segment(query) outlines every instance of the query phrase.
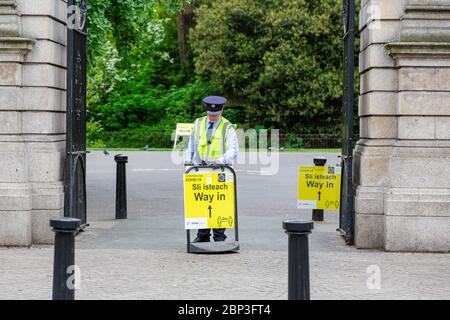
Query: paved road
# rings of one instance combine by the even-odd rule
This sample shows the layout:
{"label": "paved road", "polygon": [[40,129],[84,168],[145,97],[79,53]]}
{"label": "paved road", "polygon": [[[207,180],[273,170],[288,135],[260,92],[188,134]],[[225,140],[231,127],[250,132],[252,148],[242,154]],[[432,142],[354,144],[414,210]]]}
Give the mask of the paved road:
{"label": "paved road", "polygon": [[[170,153],[145,152],[129,153],[128,176],[128,220],[114,221],[115,165],[112,155],[107,157],[99,151],[88,155],[88,206],[90,227],[77,238],[77,263],[81,269],[81,287],[77,292],[78,299],[285,299],[287,295],[287,236],[282,232],[281,222],[288,218],[310,218],[311,212],[296,210],[296,167],[300,164],[311,164],[314,154],[281,153],[279,172],[274,176],[266,175],[268,168],[255,165],[237,165],[238,177],[241,253],[228,255],[188,255],[185,251],[185,232],[183,228],[182,169],[171,161]],[[345,246],[336,232],[338,221],[336,213],[326,211],[325,222],[316,224],[310,239],[311,271],[311,294],[314,299],[450,299],[450,254],[420,254],[390,253],[374,250],[359,250]],[[51,297],[52,246],[35,246],[29,249],[0,249],[0,299],[47,299]],[[374,265],[381,271],[381,289],[370,290],[367,286],[369,275],[366,269]],[[337,155],[327,154],[328,163],[337,164]]]}
{"label": "paved road", "polygon": [[[89,241],[89,247],[112,248],[156,249],[179,248],[185,243],[183,198],[182,167],[171,162],[170,153],[129,153],[128,176],[128,220],[120,223],[120,227],[114,232],[105,232],[102,239],[97,242]],[[286,250],[286,237],[282,230],[281,223],[284,219],[302,217],[300,210],[296,210],[297,180],[297,168],[298,164],[311,165],[313,154],[282,153],[278,173],[274,175],[260,175],[269,171],[266,166],[244,164],[235,166],[238,176],[238,204],[240,223],[240,236],[243,248],[252,249]],[[111,221],[115,214],[115,163],[112,156],[106,157],[101,153],[90,154],[88,169],[88,194],[89,220],[93,222],[100,221]],[[336,213],[329,213],[327,219],[332,224],[334,229],[338,222]],[[337,154],[328,154],[329,163],[334,164],[338,162]],[[310,212],[305,211],[304,216],[310,218]]]}

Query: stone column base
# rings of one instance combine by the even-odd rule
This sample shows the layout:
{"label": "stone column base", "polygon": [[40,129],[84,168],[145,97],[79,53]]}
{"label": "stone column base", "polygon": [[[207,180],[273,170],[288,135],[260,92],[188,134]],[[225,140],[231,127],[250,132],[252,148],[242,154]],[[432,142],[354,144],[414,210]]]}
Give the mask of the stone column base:
{"label": "stone column base", "polygon": [[389,161],[393,140],[389,139],[379,140],[361,139],[358,143],[355,151],[354,160],[354,183],[356,187],[355,198],[355,247],[362,249],[380,249],[384,247],[384,206],[385,188],[389,181],[388,175],[389,165]]}
{"label": "stone column base", "polygon": [[384,188],[378,187],[365,187],[359,186],[356,191],[355,208],[355,247],[362,249],[379,249],[383,248],[384,244]]}
{"label": "stone column base", "polygon": [[31,213],[31,230],[32,240],[33,244],[53,244],[55,236],[51,229],[48,222],[52,219],[59,217],[63,215],[63,210],[32,210]]}
{"label": "stone column base", "polygon": [[30,211],[0,211],[0,246],[30,246],[32,242],[31,229],[31,222]]}
{"label": "stone column base", "polygon": [[386,194],[385,238],[385,250],[389,251],[436,252],[450,252],[450,189],[426,189],[404,188],[391,188]]}
{"label": "stone column base", "polygon": [[30,186],[26,183],[0,183],[0,246],[28,246],[32,244],[31,227],[31,220],[30,211],[32,206]]}

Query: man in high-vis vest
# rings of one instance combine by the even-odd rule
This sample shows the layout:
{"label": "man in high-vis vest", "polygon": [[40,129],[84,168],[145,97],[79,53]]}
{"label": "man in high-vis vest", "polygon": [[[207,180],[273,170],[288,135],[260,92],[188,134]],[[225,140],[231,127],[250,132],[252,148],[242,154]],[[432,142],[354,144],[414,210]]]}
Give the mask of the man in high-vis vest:
{"label": "man in high-vis vest", "polygon": [[[227,101],[227,99],[217,96],[208,96],[203,101],[206,107],[207,116],[197,119],[189,141],[188,148],[186,153],[185,166],[196,165],[201,165],[222,164],[231,166],[237,157],[239,147],[236,132],[232,124],[226,119],[222,115],[223,108]],[[209,242],[211,234],[210,229],[199,229],[196,238],[193,242]],[[226,237],[225,232],[226,229],[213,229],[214,241],[225,241]]]}

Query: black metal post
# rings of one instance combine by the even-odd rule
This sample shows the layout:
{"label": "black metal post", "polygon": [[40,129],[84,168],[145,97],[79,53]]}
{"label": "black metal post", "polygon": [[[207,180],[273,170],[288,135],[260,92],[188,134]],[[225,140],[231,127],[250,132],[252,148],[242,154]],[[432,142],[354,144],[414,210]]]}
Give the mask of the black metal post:
{"label": "black metal post", "polygon": [[127,202],[126,179],[126,163],[128,163],[128,156],[120,154],[115,156],[115,160],[117,164],[116,179],[116,219],[127,219]]}
{"label": "black metal post", "polygon": [[67,0],[67,15],[77,19],[70,19],[72,23],[67,22],[67,65],[66,80],[67,86],[66,103],[66,161],[64,185],[64,216],[68,217],[81,219],[81,228],[87,227],[86,206],[86,105],[86,90],[87,80],[86,73],[87,51],[87,35],[88,5],[87,0]]}
{"label": "black metal post", "polygon": [[346,243],[350,245],[353,244],[354,236],[354,210],[353,206],[354,200],[353,181],[352,183],[353,171],[353,134],[355,107],[355,44],[356,30],[355,26],[356,6],[355,0],[343,0],[344,26],[345,33],[343,38],[344,46],[344,81],[343,104],[343,128],[342,132],[343,136],[342,147],[342,170],[341,193],[340,222],[340,230],[344,236]]}
{"label": "black metal post", "polygon": [[287,220],[283,222],[283,227],[285,231],[289,236],[289,253],[288,262],[289,266],[288,275],[289,276],[288,283],[288,300],[310,300],[310,286],[309,263],[309,255],[308,236],[313,228],[313,222],[300,220]]}
{"label": "black metal post", "polygon": [[[315,221],[320,221],[318,222],[324,221],[324,211],[321,209],[313,209],[312,214],[312,220]],[[324,157],[317,157],[313,159],[315,167],[316,166],[325,166],[327,159]]]}
{"label": "black metal post", "polygon": [[52,300],[75,300],[75,288],[70,281],[69,277],[73,277],[68,268],[75,265],[75,235],[81,224],[80,219],[70,218],[65,217],[65,218],[54,219],[50,221],[50,225],[55,233],[54,258],[53,285],[53,289]]}

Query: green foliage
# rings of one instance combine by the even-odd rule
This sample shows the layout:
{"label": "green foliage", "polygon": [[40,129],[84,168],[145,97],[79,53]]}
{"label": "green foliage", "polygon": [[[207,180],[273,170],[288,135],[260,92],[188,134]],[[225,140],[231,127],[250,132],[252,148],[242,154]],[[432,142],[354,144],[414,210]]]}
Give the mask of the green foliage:
{"label": "green foliage", "polygon": [[190,81],[186,81],[187,77],[179,60],[176,19],[175,14],[184,4],[179,1],[157,1],[153,2],[136,0],[116,1],[112,0],[102,1],[90,1],[90,33],[88,75],[88,140],[90,146],[104,146],[113,147],[120,146],[137,147],[145,145],[164,147],[171,143],[170,136],[177,122],[191,122],[198,116],[203,113],[202,98],[215,91],[215,87],[208,82],[192,76]]}
{"label": "green foliage", "polygon": [[100,104],[92,108],[97,113],[92,118],[100,122],[103,127],[107,131],[117,131],[121,129],[134,129],[145,126],[152,126],[160,130],[169,131],[175,129],[175,124],[179,122],[192,122],[195,118],[203,113],[203,107],[200,102],[212,89],[211,85],[198,80],[196,82],[188,84],[182,87],[173,87],[169,89],[159,88],[150,88],[141,92],[135,92],[134,83],[130,85],[128,94],[117,96],[113,96],[109,99],[107,104]]}
{"label": "green foliage", "polygon": [[341,120],[342,85],[342,2],[338,0],[265,0],[230,0],[228,1],[213,1],[210,6],[203,5],[196,12],[197,26],[190,33],[194,54],[196,70],[200,75],[211,78],[235,103],[245,106],[251,120],[268,126],[296,132],[336,132]]}
{"label": "green foliage", "polygon": [[[201,100],[208,95],[223,95],[229,98],[231,107],[225,109],[224,116],[241,128],[280,128],[282,133],[293,133],[287,139],[287,144],[294,146],[304,143],[298,140],[297,133],[339,133],[341,124],[342,85],[342,0],[226,0],[89,0],[88,85],[88,142],[91,147],[172,147],[171,134],[177,122],[190,122],[205,113]],[[192,26],[185,50],[181,50],[179,32]],[[180,27],[180,13],[186,14],[186,24]]]}
{"label": "green foliage", "polygon": [[93,148],[101,148],[105,147],[105,144],[103,140],[102,141],[104,129],[98,121],[89,121],[91,122],[87,122],[87,126],[86,130],[87,136],[87,141],[89,142],[89,146]]}

